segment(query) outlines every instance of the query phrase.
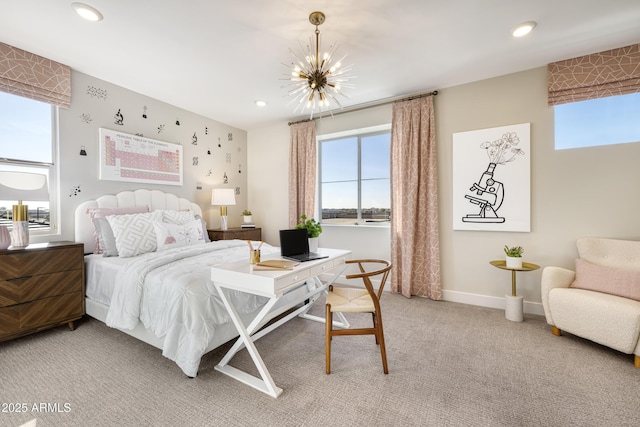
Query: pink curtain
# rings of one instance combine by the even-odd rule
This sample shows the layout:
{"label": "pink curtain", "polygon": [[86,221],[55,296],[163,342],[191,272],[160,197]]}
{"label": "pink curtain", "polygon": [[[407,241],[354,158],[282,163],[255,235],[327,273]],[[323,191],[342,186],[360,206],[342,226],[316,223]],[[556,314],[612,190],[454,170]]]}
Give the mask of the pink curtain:
{"label": "pink curtain", "polygon": [[391,277],[391,286],[392,292],[400,293],[409,299],[412,295],[423,296],[436,300],[442,299],[440,272],[438,216],[436,141],[433,95],[417,99],[394,103],[392,115],[391,150],[391,204],[392,208],[391,231],[391,256],[394,267]]}
{"label": "pink curtain", "polygon": [[308,121],[290,125],[290,152],[289,175],[289,227],[292,228],[296,225],[301,214],[305,214],[310,218],[314,217],[316,181],[316,163],[317,159],[316,142],[316,130],[315,121]]}
{"label": "pink curtain", "polygon": [[9,93],[48,103],[60,107],[69,108],[71,101],[71,71],[69,67],[42,57],[0,42],[0,90]]}

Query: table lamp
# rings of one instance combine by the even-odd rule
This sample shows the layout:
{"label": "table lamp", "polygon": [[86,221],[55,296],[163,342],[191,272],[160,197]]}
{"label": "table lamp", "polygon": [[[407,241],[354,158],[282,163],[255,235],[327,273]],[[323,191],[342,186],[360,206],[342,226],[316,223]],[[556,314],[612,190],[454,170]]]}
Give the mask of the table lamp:
{"label": "table lamp", "polygon": [[227,219],[227,206],[234,205],[236,204],[235,199],[235,189],[223,188],[225,189],[212,189],[212,196],[211,205],[216,206],[220,206],[221,225],[220,230],[228,230]]}
{"label": "table lamp", "polygon": [[17,248],[22,248],[29,245],[29,220],[28,205],[22,203],[23,200],[28,201],[49,201],[49,193],[47,183],[47,176],[43,174],[13,171],[0,171],[0,196],[3,200],[19,202],[13,205],[13,209],[11,239],[11,246]]}

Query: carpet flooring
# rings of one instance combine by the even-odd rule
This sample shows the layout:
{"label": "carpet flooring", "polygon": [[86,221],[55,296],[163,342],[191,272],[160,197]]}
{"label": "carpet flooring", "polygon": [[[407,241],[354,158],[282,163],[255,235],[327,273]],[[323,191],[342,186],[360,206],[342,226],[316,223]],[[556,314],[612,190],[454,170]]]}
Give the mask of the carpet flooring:
{"label": "carpet flooring", "polygon": [[[543,317],[526,315],[523,323],[509,322],[501,310],[387,294],[381,298],[390,374],[383,375],[380,354],[372,336],[334,337],[331,376],[324,373],[324,325],[297,318],[256,342],[276,384],[285,390],[276,400],[213,370],[230,343],[204,356],[197,378],[190,379],[158,350],[90,318],[83,319],[73,333],[64,326],[0,344],[0,426],[16,427],[35,419],[36,427],[55,426],[640,426],[640,369],[634,368],[632,357],[571,335],[554,337]],[[256,373],[245,349],[230,364]],[[348,317],[354,325],[369,324],[370,317]],[[323,304],[317,304],[312,313],[322,315]]]}

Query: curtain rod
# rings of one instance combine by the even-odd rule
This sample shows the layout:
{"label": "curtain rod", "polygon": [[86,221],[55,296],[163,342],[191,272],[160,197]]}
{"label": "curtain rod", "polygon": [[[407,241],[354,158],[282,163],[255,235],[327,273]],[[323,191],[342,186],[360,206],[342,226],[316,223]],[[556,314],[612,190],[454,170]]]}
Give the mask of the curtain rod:
{"label": "curtain rod", "polygon": [[[438,95],[438,91],[436,90],[434,91],[410,96],[406,96],[394,98],[389,98],[379,101],[357,105],[351,108],[346,108],[330,115],[333,116],[362,110],[392,103],[407,101],[429,96],[434,96]],[[302,123],[312,121],[312,119],[304,119],[296,121],[288,122],[289,127],[294,124]],[[319,116],[320,119],[327,117],[326,113],[325,115]]]}

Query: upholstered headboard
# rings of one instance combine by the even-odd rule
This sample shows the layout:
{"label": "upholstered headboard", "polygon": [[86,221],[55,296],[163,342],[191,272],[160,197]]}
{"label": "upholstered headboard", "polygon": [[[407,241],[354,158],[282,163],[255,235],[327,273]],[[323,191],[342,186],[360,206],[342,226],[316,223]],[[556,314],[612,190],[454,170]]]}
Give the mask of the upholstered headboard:
{"label": "upholstered headboard", "polygon": [[112,195],[103,195],[94,200],[85,201],[76,207],[75,214],[75,241],[84,243],[85,253],[93,252],[95,248],[95,244],[94,227],[90,218],[87,213],[87,209],[94,208],[116,208],[140,206],[147,206],[151,212],[158,209],[177,210],[191,210],[196,215],[202,216],[202,211],[199,205],[184,198],[180,198],[173,194],[155,190],[140,189],[133,191],[125,191]]}

